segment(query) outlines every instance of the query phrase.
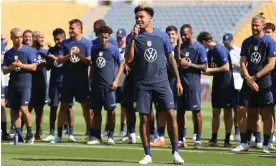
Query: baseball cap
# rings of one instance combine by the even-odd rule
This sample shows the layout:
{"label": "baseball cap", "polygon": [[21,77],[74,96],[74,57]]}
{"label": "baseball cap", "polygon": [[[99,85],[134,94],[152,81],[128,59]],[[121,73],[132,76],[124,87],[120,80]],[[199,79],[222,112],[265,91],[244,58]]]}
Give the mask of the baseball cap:
{"label": "baseball cap", "polygon": [[226,33],[223,37],[223,43],[231,43],[233,40],[233,35],[230,33]]}
{"label": "baseball cap", "polygon": [[122,38],[126,36],[127,34],[125,30],[126,29],[119,29],[116,34],[117,39],[118,38]]}

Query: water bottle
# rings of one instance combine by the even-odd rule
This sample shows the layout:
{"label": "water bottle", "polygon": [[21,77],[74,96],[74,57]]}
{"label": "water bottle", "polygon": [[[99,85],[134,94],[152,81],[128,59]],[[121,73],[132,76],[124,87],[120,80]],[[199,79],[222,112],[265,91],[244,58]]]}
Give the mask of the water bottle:
{"label": "water bottle", "polygon": [[14,138],[14,145],[17,145],[18,143],[18,133],[15,133]]}

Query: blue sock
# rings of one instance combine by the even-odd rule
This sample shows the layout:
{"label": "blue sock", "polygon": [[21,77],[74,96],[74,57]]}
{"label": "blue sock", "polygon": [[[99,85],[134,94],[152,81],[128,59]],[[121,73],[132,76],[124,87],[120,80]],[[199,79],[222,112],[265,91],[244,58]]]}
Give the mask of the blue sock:
{"label": "blue sock", "polygon": [[172,147],[172,154],[175,154],[173,153],[178,152],[178,143],[171,143]]}
{"label": "blue sock", "polygon": [[54,128],[50,128],[50,135],[54,136]]}
{"label": "blue sock", "polygon": [[134,133],[135,133],[135,126],[131,126],[133,127],[130,127],[129,134]]}
{"label": "blue sock", "polygon": [[201,132],[197,132],[196,135],[196,141],[201,141]]}
{"label": "blue sock", "polygon": [[120,131],[124,131],[125,125],[125,123],[121,123]]}
{"label": "blue sock", "polygon": [[157,138],[158,138],[159,135],[157,130],[158,129],[154,128],[154,137]]}
{"label": "blue sock", "polygon": [[99,129],[95,128],[94,130],[95,134],[95,137],[101,140],[101,131]]}
{"label": "blue sock", "polygon": [[50,135],[54,136],[55,124],[50,124]]}
{"label": "blue sock", "polygon": [[230,136],[231,134],[230,133],[226,133],[224,142],[229,143],[230,141]]}
{"label": "blue sock", "polygon": [[114,130],[115,129],[109,129],[108,136],[108,138],[112,138],[113,140]]}
{"label": "blue sock", "polygon": [[89,135],[91,136],[95,136],[95,128],[90,128],[89,131]]}
{"label": "blue sock", "polygon": [[7,132],[7,122],[1,122],[1,129],[3,134],[6,134]]}
{"label": "blue sock", "polygon": [[211,141],[213,142],[217,142],[217,133],[212,133],[212,136]]}
{"label": "blue sock", "polygon": [[145,155],[150,155],[151,156],[150,146],[144,146],[144,149]]}
{"label": "blue sock", "polygon": [[58,137],[60,137],[61,139],[62,135],[62,127],[58,127]]}
{"label": "blue sock", "polygon": [[73,135],[74,127],[75,126],[69,126],[69,135]]}
{"label": "blue sock", "polygon": [[259,132],[254,132],[255,140],[256,143],[261,143],[261,133]]}
{"label": "blue sock", "polygon": [[235,126],[235,135],[236,135],[240,134],[240,130],[239,127]]}
{"label": "blue sock", "polygon": [[105,126],[105,131],[108,131],[109,129],[109,125],[107,123]]}
{"label": "blue sock", "polygon": [[241,143],[247,143],[248,139],[247,141],[247,133],[240,133],[241,139]]}
{"label": "blue sock", "polygon": [[178,140],[180,141],[183,141],[183,130],[181,131],[180,129],[178,132],[178,138],[179,136]]}
{"label": "blue sock", "polygon": [[68,124],[64,124],[64,129],[67,130],[68,130]]}
{"label": "blue sock", "polygon": [[270,135],[264,135],[264,140],[263,145],[266,146],[268,145],[269,141]]}
{"label": "blue sock", "polygon": [[251,140],[252,131],[248,131],[246,132],[247,142],[248,142],[252,141]]}
{"label": "blue sock", "polygon": [[15,130],[18,135],[18,139],[22,140],[23,138],[22,132],[21,128],[15,128]]}
{"label": "blue sock", "polygon": [[165,127],[159,127],[158,129],[159,137],[164,137],[165,129]]}
{"label": "blue sock", "polygon": [[[184,128],[183,131],[183,137],[186,138],[186,128]],[[183,138],[182,137],[182,139],[183,139]]]}
{"label": "blue sock", "polygon": [[273,140],[274,132],[273,132],[270,134],[269,143],[273,143]]}
{"label": "blue sock", "polygon": [[32,127],[30,126],[31,127],[27,127],[27,134],[29,135],[33,135],[32,131]]}

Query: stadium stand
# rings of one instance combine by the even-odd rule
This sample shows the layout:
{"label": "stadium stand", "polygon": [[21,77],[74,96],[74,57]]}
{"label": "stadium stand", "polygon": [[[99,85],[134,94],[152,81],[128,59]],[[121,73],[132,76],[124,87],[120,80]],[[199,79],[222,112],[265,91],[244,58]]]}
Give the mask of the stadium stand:
{"label": "stadium stand", "polygon": [[[208,2],[202,3],[187,3],[175,6],[176,5],[154,5],[155,13],[154,17],[153,22],[154,27],[164,30],[169,25],[174,25],[179,28],[183,23],[188,23],[192,25],[194,29],[194,34],[196,34],[203,30],[208,31],[214,35],[216,41],[221,41],[222,35],[226,32],[232,32],[234,28],[242,19],[252,8],[252,2],[235,3],[230,6],[228,3],[217,3],[213,2],[207,3]],[[114,2],[111,6],[110,10],[106,14],[104,18],[106,21],[113,29],[115,31],[120,28],[125,28],[128,32],[132,28],[135,23],[134,16],[133,12],[134,6],[131,4],[120,2]],[[94,37],[91,33],[90,37]],[[216,17],[219,15],[221,17]]]}
{"label": "stadium stand", "polygon": [[237,45],[241,45],[244,39],[251,35],[252,34],[251,29],[251,21],[252,17],[260,12],[263,12],[266,19],[265,21],[267,22],[271,22],[275,23],[276,17],[276,3],[275,1],[273,2],[263,2],[262,5],[260,5],[258,9],[255,10],[246,16],[244,21],[241,23],[244,23],[240,25],[235,28],[234,34]]}
{"label": "stadium stand", "polygon": [[[14,27],[18,27],[24,30],[26,29],[37,30],[44,32],[45,36],[45,43],[53,43],[52,38],[52,32],[56,27],[64,28],[65,31],[68,32],[68,21],[74,18],[81,18],[89,8],[87,4],[79,4],[64,2],[21,2],[22,3],[14,2],[8,2],[4,1],[2,4],[2,32],[9,35],[9,31]],[[9,47],[11,46],[12,42],[9,42]]]}

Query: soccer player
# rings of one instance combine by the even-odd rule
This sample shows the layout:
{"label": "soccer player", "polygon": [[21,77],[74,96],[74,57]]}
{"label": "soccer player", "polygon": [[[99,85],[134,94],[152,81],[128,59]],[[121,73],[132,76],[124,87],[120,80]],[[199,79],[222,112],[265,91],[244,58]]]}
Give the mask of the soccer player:
{"label": "soccer player", "polygon": [[174,103],[173,94],[170,88],[167,73],[167,67],[166,63],[168,62],[173,69],[176,76],[177,82],[176,86],[178,95],[182,95],[183,89],[180,80],[176,62],[172,53],[172,49],[168,35],[152,27],[152,20],[154,13],[154,9],[146,5],[139,5],[134,10],[136,22],[137,25],[133,28],[127,39],[127,47],[125,55],[125,59],[127,63],[133,62],[135,66],[133,72],[136,83],[136,86],[134,107],[140,114],[140,133],[145,154],[143,158],[139,162],[139,164],[148,164],[152,162],[151,152],[150,151],[149,130],[150,114],[152,101],[157,102],[160,107],[166,112],[166,117],[168,128],[168,132],[170,137],[172,148],[173,162],[179,164],[183,164],[184,161],[179,154],[177,141],[178,141],[177,125],[174,113]]}
{"label": "soccer player", "polygon": [[185,110],[191,110],[193,115],[195,132],[196,136],[195,146],[196,150],[201,148],[201,142],[202,122],[202,118],[200,110],[201,110],[201,96],[200,89],[201,71],[205,72],[207,69],[207,58],[206,49],[200,44],[192,39],[192,27],[188,24],[184,24],[181,28],[180,33],[183,44],[181,46],[179,51],[177,47],[176,50],[181,52],[177,55],[181,57],[181,63],[180,72],[182,84],[185,90],[181,97],[178,98],[177,103],[177,113],[179,133],[179,141],[183,141],[183,127],[186,122],[184,118]]}
{"label": "soccer player", "polygon": [[23,44],[28,46],[32,47],[33,43],[33,32],[30,30],[25,30],[23,33]]}
{"label": "soccer player", "polygon": [[[127,34],[125,30],[126,29],[119,29],[118,31],[117,29],[116,35],[117,43],[120,54],[120,55],[124,60],[124,55],[126,47],[126,40]],[[125,129],[126,119],[126,110],[121,104],[121,122],[119,135],[120,137],[124,137],[125,136],[124,127]],[[119,81],[117,90],[116,91],[116,95],[117,101],[121,103],[121,91],[122,84],[125,78],[125,74],[122,74]]]}
{"label": "soccer player", "polygon": [[[268,23],[270,22],[266,23],[264,29],[266,34],[271,37],[273,38],[274,37],[275,29],[275,25],[272,23]],[[272,80],[272,90],[274,98],[275,101],[276,99],[276,65],[273,71],[272,72],[272,76],[271,74]],[[274,132],[275,130],[275,126],[271,134],[269,141],[269,145],[268,145],[271,150],[275,150],[274,146],[273,148],[273,143],[275,140]],[[276,120],[274,115],[274,123],[276,123]]]}
{"label": "soccer player", "polygon": [[41,125],[42,127],[43,119],[43,111],[45,102],[46,90],[46,84],[47,78],[45,64],[46,66],[46,58],[48,50],[44,49],[43,50],[44,42],[44,35],[42,32],[38,31],[34,31],[33,34],[34,41],[33,44],[33,49],[34,47],[36,53],[36,57],[35,59],[38,66],[37,67],[36,71],[32,73],[32,81],[31,98],[29,106],[29,112],[31,113],[33,109],[35,110],[36,118],[36,127],[35,140],[41,140],[40,136],[42,132]]}
{"label": "soccer player", "polygon": [[[91,125],[88,127],[92,127],[92,113],[89,108],[88,99],[89,92],[88,81],[88,65],[90,65],[91,52],[92,42],[82,36],[83,26],[82,22],[78,19],[74,19],[69,22],[69,34],[70,38],[63,41],[61,47],[57,61],[59,63],[64,64],[64,70],[62,86],[61,93],[61,101],[60,110],[58,116],[58,136],[55,140],[55,143],[61,143],[62,139],[62,128],[66,117],[66,113],[70,107],[70,103],[73,103],[73,99],[75,96],[76,101],[80,102],[83,110],[83,113],[86,124]],[[72,124],[69,127],[69,139],[68,141],[72,142],[76,142],[76,141],[73,135],[73,122],[69,122]]]}
{"label": "soccer player", "polygon": [[231,146],[230,142],[230,138],[233,121],[232,120],[232,97],[231,93],[233,92],[234,87],[232,78],[231,65],[231,60],[229,54],[229,52],[223,45],[215,43],[210,33],[206,32],[202,32],[198,35],[197,39],[205,48],[209,49],[207,53],[208,62],[208,66],[206,70],[205,75],[213,75],[212,96],[212,109],[213,107],[212,116],[213,114],[212,123],[212,137],[210,141],[205,145],[210,146],[217,146],[217,135],[219,127],[220,121],[220,117],[221,109],[224,108],[224,120],[226,133],[224,143],[224,147],[228,147]]}
{"label": "soccer player", "polygon": [[241,69],[240,68],[240,53],[241,49],[238,47],[234,45],[233,36],[231,33],[225,33],[223,37],[223,43],[225,47],[229,50],[230,58],[231,58],[233,74],[234,86],[234,90],[233,94],[234,98],[233,99],[234,121],[235,131],[234,140],[240,142],[240,133],[239,128],[237,122],[237,108],[238,110],[237,103],[238,99],[241,87],[242,87],[243,79],[240,74]]}
{"label": "soccer player", "polygon": [[23,38],[22,31],[16,27],[11,30],[11,39],[13,43],[13,47],[5,53],[4,58],[4,69],[3,67],[4,74],[10,73],[10,78],[8,88],[9,96],[8,94],[9,105],[11,109],[11,119],[13,120],[19,140],[22,141],[24,140],[22,135],[21,126],[21,122],[22,112],[25,117],[27,125],[27,131],[26,142],[32,144],[34,141],[34,137],[32,131],[32,119],[30,114],[28,110],[28,107],[30,99],[30,93],[32,84],[31,79],[32,81],[32,76],[31,71],[35,71],[37,67],[35,60],[35,53],[33,48],[26,46],[22,44]]}
{"label": "soccer player", "polygon": [[[241,144],[231,151],[237,153],[237,152],[246,151],[249,149],[247,141],[249,136],[251,138],[252,131],[246,123],[246,116],[247,108],[259,108],[264,124],[263,126],[264,138],[262,150],[265,153],[269,153],[269,149],[268,145],[271,132],[274,126],[274,122],[273,117],[275,113],[274,108],[274,101],[271,86],[272,86],[271,77],[271,72],[275,66],[276,46],[275,41],[264,33],[264,29],[265,21],[262,12],[252,18],[251,26],[252,30],[252,35],[243,41],[241,52],[241,74],[244,79],[243,85],[240,94],[239,98],[238,105],[244,106],[242,109],[238,110],[238,121],[240,125],[241,135]],[[248,114],[248,118],[250,118],[250,114]]]}
{"label": "soccer player", "polygon": [[[98,44],[99,45],[101,44],[99,38],[98,39],[99,34],[99,30],[102,26],[106,26],[106,22],[104,20],[100,19],[95,21],[93,26],[95,34],[97,38],[93,40],[92,39],[92,44],[94,45]],[[108,129],[109,131],[108,126],[109,126],[107,118],[106,119],[105,129],[104,132],[100,135],[103,136],[107,136],[108,134]],[[114,38],[110,37],[108,42],[117,46],[117,42]]]}
{"label": "soccer player", "polygon": [[[2,83],[2,78],[1,80],[1,128],[2,134],[1,132],[1,137],[3,141],[8,141],[12,140],[12,139],[9,133],[7,133],[7,116],[5,110],[5,88]],[[2,75],[2,70],[3,62],[5,51],[5,46],[3,41],[1,41],[1,73]],[[3,79],[3,76],[2,77]]]}
{"label": "soccer player", "polygon": [[[166,116],[165,112],[163,112],[157,111],[157,118],[158,133],[159,137],[154,140],[153,144],[150,145],[159,147],[160,146],[165,146],[165,140],[164,136],[166,124]],[[166,32],[169,36],[171,45],[173,50],[172,54],[175,56],[176,56],[174,50],[177,45],[178,38],[177,33],[177,29],[175,26],[171,25],[166,28]],[[176,78],[173,72],[170,68],[167,69],[168,73],[168,77],[170,85],[170,87],[172,90],[174,97],[175,105],[176,103],[176,99],[177,95],[176,90]],[[159,109],[158,106],[159,105],[156,105],[156,109]]]}
{"label": "soccer player", "polygon": [[[99,144],[101,141],[101,124],[102,118],[101,114],[102,106],[107,110],[109,128],[107,144],[110,145],[114,145],[115,143],[113,137],[115,125],[115,110],[116,106],[115,91],[118,86],[119,80],[124,68],[124,62],[120,54],[118,47],[108,42],[111,34],[112,34],[112,29],[107,26],[102,26],[99,30],[99,35],[100,45],[97,44],[92,47],[91,54],[92,66],[91,64],[90,78],[92,79],[91,88],[91,107],[94,113],[93,121],[94,123],[94,128],[90,130],[91,136],[87,142],[87,144]],[[114,75],[115,64],[119,65],[117,73],[115,77]]]}
{"label": "soccer player", "polygon": [[[47,68],[49,70],[51,70],[50,77],[49,95],[50,101],[49,103],[50,107],[50,118],[49,116],[50,122],[50,135],[43,139],[43,141],[54,141],[55,139],[54,134],[56,117],[60,96],[62,84],[63,74],[64,71],[63,64],[58,63],[57,60],[61,47],[61,45],[62,41],[66,39],[66,36],[64,30],[60,28],[58,28],[53,31],[53,37],[55,42],[55,46],[50,48],[48,51]],[[68,121],[72,123],[74,117],[71,103],[67,113]]]}

